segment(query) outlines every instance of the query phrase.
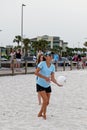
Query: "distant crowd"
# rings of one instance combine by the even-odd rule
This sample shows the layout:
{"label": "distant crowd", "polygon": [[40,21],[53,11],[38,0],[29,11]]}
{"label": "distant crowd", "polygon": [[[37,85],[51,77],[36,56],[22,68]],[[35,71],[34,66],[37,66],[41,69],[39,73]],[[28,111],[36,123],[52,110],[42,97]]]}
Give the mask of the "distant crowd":
{"label": "distant crowd", "polygon": [[20,67],[22,52],[21,54],[21,49],[19,49],[16,51],[13,49],[12,48],[10,55],[10,64],[11,70],[14,66],[18,72],[19,70],[20,72]]}
{"label": "distant crowd", "polygon": [[[17,49],[16,51],[13,49],[12,48],[10,55],[10,64],[11,70],[13,67],[16,68],[17,71],[20,71],[20,66],[22,55],[21,49]],[[77,63],[76,65],[77,69],[83,68],[83,70],[86,65],[87,57],[85,56],[81,56],[80,54],[76,54],[72,57],[68,56],[70,57],[67,56],[66,58],[70,61],[73,61]],[[57,71],[58,65],[58,61],[60,61],[61,57],[58,53],[53,53],[53,62],[55,66],[55,70]],[[37,62],[36,63],[37,66],[37,63],[39,56],[44,54],[40,49],[35,57],[35,54],[33,57],[33,61]],[[14,61],[14,65],[13,63]]]}
{"label": "distant crowd", "polygon": [[83,70],[86,65],[87,57],[85,56],[81,56],[80,54],[76,54],[72,57],[72,61],[78,62],[77,63],[77,69],[83,68]]}

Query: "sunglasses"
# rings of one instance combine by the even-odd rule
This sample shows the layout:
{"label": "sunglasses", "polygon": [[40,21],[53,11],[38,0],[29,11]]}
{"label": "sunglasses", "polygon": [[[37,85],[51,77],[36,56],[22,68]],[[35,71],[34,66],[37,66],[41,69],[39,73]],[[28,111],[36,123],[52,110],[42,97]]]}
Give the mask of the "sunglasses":
{"label": "sunglasses", "polygon": [[52,54],[47,54],[49,55],[45,55],[48,56],[52,57]]}
{"label": "sunglasses", "polygon": [[44,56],[48,56],[52,57],[52,53],[45,53]]}

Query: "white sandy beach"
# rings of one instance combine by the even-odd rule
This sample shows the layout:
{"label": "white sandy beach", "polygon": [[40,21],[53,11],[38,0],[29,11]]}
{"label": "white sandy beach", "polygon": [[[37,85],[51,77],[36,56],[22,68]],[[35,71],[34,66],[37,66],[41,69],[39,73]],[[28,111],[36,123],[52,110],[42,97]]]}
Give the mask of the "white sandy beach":
{"label": "white sandy beach", "polygon": [[0,77],[0,130],[87,130],[87,70],[74,70],[70,71],[66,71],[56,72],[55,74],[57,78],[60,74],[66,76],[67,80],[66,84],[62,87],[59,87],[52,83],[52,93],[50,101],[50,105],[48,106],[47,115],[47,120],[45,120],[41,117],[37,117],[38,110],[39,112],[40,107],[38,104],[37,95],[35,85],[35,75],[32,74],[24,75],[8,76]]}

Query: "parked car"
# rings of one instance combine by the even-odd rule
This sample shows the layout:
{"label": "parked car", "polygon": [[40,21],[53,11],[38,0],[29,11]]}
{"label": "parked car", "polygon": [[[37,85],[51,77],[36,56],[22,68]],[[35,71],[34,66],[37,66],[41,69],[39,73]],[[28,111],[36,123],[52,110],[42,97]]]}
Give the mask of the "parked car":
{"label": "parked car", "polygon": [[58,62],[58,66],[64,66],[64,62],[65,62],[65,66],[70,66],[70,60],[69,62],[68,58],[64,57],[61,57]]}
{"label": "parked car", "polygon": [[1,61],[6,61],[9,60],[3,57],[1,57]]}
{"label": "parked car", "polygon": [[24,56],[23,58],[22,56],[22,61],[27,61],[28,65],[32,66],[36,66],[36,62],[35,57],[31,56]]}
{"label": "parked car", "polygon": [[21,60],[25,60],[24,61],[26,60],[29,61],[33,61],[33,56],[25,56],[21,58],[23,59]]}

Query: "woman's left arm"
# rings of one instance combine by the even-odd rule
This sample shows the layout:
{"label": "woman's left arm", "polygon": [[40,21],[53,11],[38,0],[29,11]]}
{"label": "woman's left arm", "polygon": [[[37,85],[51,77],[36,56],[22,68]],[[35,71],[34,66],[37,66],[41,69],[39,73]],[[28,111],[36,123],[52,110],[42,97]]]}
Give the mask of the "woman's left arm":
{"label": "woman's left arm", "polygon": [[52,72],[51,75],[51,81],[55,83],[56,85],[61,87],[62,85],[59,84],[55,78],[54,72]]}

